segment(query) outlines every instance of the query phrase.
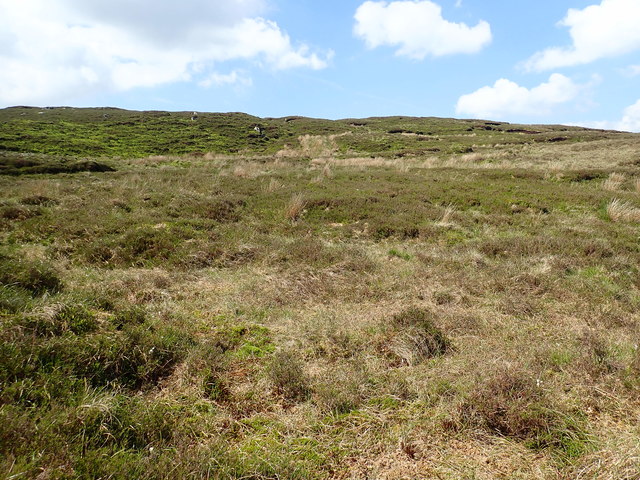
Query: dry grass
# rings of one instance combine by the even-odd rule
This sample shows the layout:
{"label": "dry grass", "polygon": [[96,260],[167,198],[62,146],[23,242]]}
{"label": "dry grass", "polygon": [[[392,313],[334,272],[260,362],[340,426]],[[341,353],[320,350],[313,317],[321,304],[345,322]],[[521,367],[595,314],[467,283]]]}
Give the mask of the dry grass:
{"label": "dry grass", "polygon": [[247,162],[238,164],[233,168],[232,173],[235,176],[241,178],[255,178],[263,173],[261,168],[259,164],[252,162]]}
{"label": "dry grass", "polygon": [[482,154],[475,152],[474,153],[464,154],[461,158],[462,162],[475,163],[479,163],[485,160],[485,158]]}
{"label": "dry grass", "polygon": [[346,158],[337,158],[333,160],[334,166],[347,167],[355,167],[359,168],[374,167],[383,167],[389,165],[389,160],[382,157],[350,157]]}
{"label": "dry grass", "polygon": [[290,199],[285,208],[284,213],[284,218],[292,222],[299,220],[306,206],[306,201],[302,193],[295,193]]}
{"label": "dry grass", "polygon": [[607,206],[607,213],[610,219],[615,222],[640,222],[640,208],[635,207],[628,202],[615,198]]}
{"label": "dry grass", "polygon": [[563,143],[550,144],[494,145],[484,145],[473,146],[479,151],[461,155],[435,155],[431,154],[418,157],[422,168],[437,168],[448,167],[462,169],[488,169],[495,170],[515,168],[557,173],[569,170],[590,169],[610,169],[614,167],[621,167],[626,168],[633,163],[637,153],[633,140],[597,140],[591,141],[586,145]]}
{"label": "dry grass", "polygon": [[268,184],[264,187],[264,191],[267,193],[272,193],[283,188],[285,186],[282,182],[275,178],[271,178]]}
{"label": "dry grass", "polygon": [[302,156],[314,158],[332,158],[338,150],[337,140],[338,138],[346,135],[350,135],[350,132],[346,132],[341,134],[327,135],[303,135],[298,138],[300,146],[300,153]]}
{"label": "dry grass", "polygon": [[454,204],[450,204],[446,206],[445,205],[443,213],[438,225],[443,226],[451,226],[455,224],[452,221],[452,217],[456,212],[456,208]]}
{"label": "dry grass", "polygon": [[609,191],[616,191],[620,189],[626,180],[626,175],[614,172],[603,182],[603,189]]}

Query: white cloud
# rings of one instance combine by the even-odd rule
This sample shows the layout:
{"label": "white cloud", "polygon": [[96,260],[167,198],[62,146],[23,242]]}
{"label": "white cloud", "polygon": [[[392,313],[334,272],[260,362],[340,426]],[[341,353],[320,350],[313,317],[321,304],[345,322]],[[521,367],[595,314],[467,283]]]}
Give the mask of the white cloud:
{"label": "white cloud", "polygon": [[622,70],[622,72],[625,76],[632,77],[640,75],[640,65],[631,65],[626,68]]}
{"label": "white cloud", "polygon": [[525,69],[532,71],[540,71],[589,63],[599,59],[625,54],[640,49],[640,0],[602,0],[599,5],[592,5],[581,10],[569,8],[567,16],[558,24],[569,28],[573,44],[568,47],[553,47],[537,53],[524,64]]}
{"label": "white cloud", "polygon": [[492,86],[485,86],[474,92],[460,97],[456,106],[456,114],[467,114],[479,118],[503,119],[510,116],[528,115],[535,116],[550,114],[554,107],[574,101],[587,86],[576,83],[562,74],[555,73],[550,76],[549,81],[530,89],[520,86],[514,82],[504,78],[499,80]]}
{"label": "white cloud", "polygon": [[227,74],[213,73],[209,75],[204,79],[198,82],[198,85],[205,88],[208,88],[214,85],[217,86],[225,86],[232,85],[244,87],[249,87],[253,85],[252,79],[242,72],[235,70]]}
{"label": "white cloud", "polygon": [[435,57],[452,54],[469,54],[477,52],[490,43],[492,38],[490,26],[487,22],[481,21],[473,28],[465,24],[449,22],[442,17],[442,8],[430,0],[421,1],[366,1],[356,10],[354,31],[355,35],[363,39],[369,48],[376,48],[384,45],[398,47],[396,54],[414,59],[421,60],[430,55]]}
{"label": "white cloud", "polygon": [[173,1],[139,0],[80,1],[76,0],[55,0],[59,4],[66,5],[68,9],[85,18],[108,24],[123,30],[136,32],[140,37],[148,38],[157,43],[169,45],[182,44],[193,44],[205,30],[215,27],[225,27],[236,24],[244,18],[259,16],[266,12],[266,0],[187,0],[179,2]]}
{"label": "white cloud", "polygon": [[607,120],[603,121],[586,121],[575,124],[581,126],[588,128],[634,132],[640,133],[640,98],[636,103],[624,109],[623,115],[621,119],[616,121]]}
{"label": "white cloud", "polygon": [[614,127],[618,130],[634,132],[640,132],[640,98],[636,103],[626,108],[624,112],[622,120]]}
{"label": "white cloud", "polygon": [[296,45],[276,23],[258,16],[265,12],[265,0],[184,0],[180,2],[159,2],[155,0],[120,0],[81,2],[74,0],[0,0],[0,104],[8,105],[20,103],[61,103],[74,100],[87,93],[126,90],[138,87],[148,87],[180,81],[207,82],[199,73],[226,61],[239,60],[276,70],[299,68],[323,69],[327,66],[331,53],[320,55],[311,51],[307,45]]}

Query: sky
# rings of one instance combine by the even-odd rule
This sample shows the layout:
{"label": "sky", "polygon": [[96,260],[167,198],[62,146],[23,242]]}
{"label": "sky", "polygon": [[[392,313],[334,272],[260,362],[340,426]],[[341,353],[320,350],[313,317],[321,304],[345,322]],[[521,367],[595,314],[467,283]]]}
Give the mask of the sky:
{"label": "sky", "polygon": [[566,124],[640,132],[640,0],[205,0],[0,0],[0,107],[19,105],[48,106],[109,106],[139,110],[220,112],[239,111],[266,118],[299,115],[330,119],[396,115],[477,118],[520,123]]}

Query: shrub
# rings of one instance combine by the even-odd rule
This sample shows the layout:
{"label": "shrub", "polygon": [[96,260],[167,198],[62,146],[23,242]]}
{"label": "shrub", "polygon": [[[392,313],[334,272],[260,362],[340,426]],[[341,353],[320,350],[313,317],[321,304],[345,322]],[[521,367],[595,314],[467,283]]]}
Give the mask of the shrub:
{"label": "shrub", "polygon": [[37,208],[31,208],[27,206],[17,205],[9,205],[3,206],[0,210],[0,218],[7,220],[25,220],[41,214],[41,210]]}
{"label": "shrub", "polygon": [[199,344],[192,349],[185,361],[187,373],[200,384],[204,396],[210,400],[218,402],[228,400],[231,394],[225,375],[227,371],[227,360],[224,355],[225,351],[229,348],[229,345],[215,338]]}
{"label": "shrub", "polygon": [[463,418],[469,422],[497,434],[525,441],[528,446],[535,449],[551,448],[563,460],[579,456],[588,450],[590,441],[588,436],[582,428],[582,423],[579,416],[567,414],[556,408],[541,387],[540,382],[529,373],[513,368],[505,368],[498,371],[481,384],[470,396],[461,407]]}
{"label": "shrub", "polygon": [[241,220],[241,209],[246,206],[246,202],[242,196],[230,194],[226,195],[214,197],[194,194],[183,193],[174,197],[167,207],[166,212],[170,217],[178,219],[194,218],[207,219],[222,223],[232,223]]}
{"label": "shrub", "polygon": [[414,365],[426,359],[445,354],[453,349],[450,339],[438,328],[433,323],[433,313],[428,310],[416,308],[409,308],[391,318],[392,337],[388,349],[405,364]]}
{"label": "shrub", "polygon": [[318,268],[323,268],[328,266],[337,264],[346,257],[344,250],[327,244],[318,238],[305,236],[296,238],[291,242],[283,243],[281,248],[271,257],[278,263],[292,263],[306,265]]}
{"label": "shrub", "polygon": [[245,206],[246,202],[243,200],[235,200],[223,199],[219,200],[213,201],[203,206],[203,210],[201,214],[204,217],[222,223],[229,222],[235,222],[239,221],[241,217],[239,211],[240,208]]}
{"label": "shrub", "polygon": [[614,352],[603,338],[599,336],[593,331],[586,331],[579,339],[581,351],[582,350],[585,369],[594,376],[610,374],[619,370],[623,367],[616,360]]}
{"label": "shrub", "polygon": [[149,261],[160,259],[168,259],[174,251],[178,240],[165,228],[145,227],[128,231],[122,238],[119,244],[118,256],[123,262],[133,265],[142,265]]}
{"label": "shrub", "polygon": [[57,205],[59,202],[56,200],[46,196],[42,195],[33,195],[31,196],[25,197],[20,201],[23,205],[40,206],[50,206]]}
{"label": "shrub", "polygon": [[268,371],[268,376],[276,392],[288,400],[297,401],[307,399],[310,393],[310,389],[308,380],[303,370],[303,367],[297,356],[293,352],[285,351],[277,352],[270,363]]}
{"label": "shrub", "polygon": [[108,165],[91,160],[86,160],[74,162],[70,162],[64,159],[51,159],[45,163],[28,161],[26,162],[17,162],[0,169],[0,174],[9,175],[44,174],[56,174],[86,172],[112,172],[116,170]]}
{"label": "shrub", "polygon": [[506,436],[521,439],[528,439],[548,430],[553,422],[544,393],[533,377],[509,368],[498,372],[491,377],[472,394],[463,407],[464,412],[478,424],[493,432]]}
{"label": "shrub", "polygon": [[[21,455],[30,454],[30,446],[34,439],[38,434],[35,422],[19,408],[13,405],[4,405],[0,410],[0,425],[3,425],[0,429],[0,456]],[[2,460],[0,460],[0,472],[2,472]]]}

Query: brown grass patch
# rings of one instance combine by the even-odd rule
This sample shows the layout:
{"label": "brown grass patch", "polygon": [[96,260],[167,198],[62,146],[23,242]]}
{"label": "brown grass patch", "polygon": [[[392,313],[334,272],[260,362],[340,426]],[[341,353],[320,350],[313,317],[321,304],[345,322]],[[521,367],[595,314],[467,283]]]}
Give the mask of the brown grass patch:
{"label": "brown grass patch", "polygon": [[453,225],[452,218],[453,216],[456,212],[456,208],[453,204],[449,204],[444,207],[444,209],[441,220],[438,223],[438,225],[443,226],[451,226]]}
{"label": "brown grass patch", "polygon": [[307,203],[302,193],[295,193],[290,199],[288,203],[285,208],[284,215],[286,219],[292,222],[299,220],[302,215]]}
{"label": "brown grass patch", "polygon": [[435,324],[435,315],[431,311],[412,307],[393,316],[390,322],[391,329],[388,341],[379,347],[383,351],[388,351],[391,355],[399,360],[401,364],[412,366],[432,357],[443,355],[453,350],[451,340]]}
{"label": "brown grass patch", "polygon": [[629,203],[617,198],[611,201],[607,206],[607,213],[610,219],[615,222],[620,222],[624,221],[631,222],[640,222],[640,209],[635,207]]}
{"label": "brown grass patch", "polygon": [[610,176],[604,181],[602,186],[604,190],[611,191],[616,191],[620,189],[623,184],[626,180],[626,176],[624,174],[616,173],[615,172],[610,174]]}
{"label": "brown grass patch", "polygon": [[264,188],[265,192],[268,193],[272,193],[283,188],[284,184],[278,180],[274,178],[270,178],[269,182]]}
{"label": "brown grass patch", "polygon": [[553,417],[549,411],[547,398],[539,383],[530,372],[526,372],[512,368],[506,368],[496,372],[481,384],[462,407],[463,415],[474,423],[498,434],[519,439],[529,439],[547,431],[552,427]]}

